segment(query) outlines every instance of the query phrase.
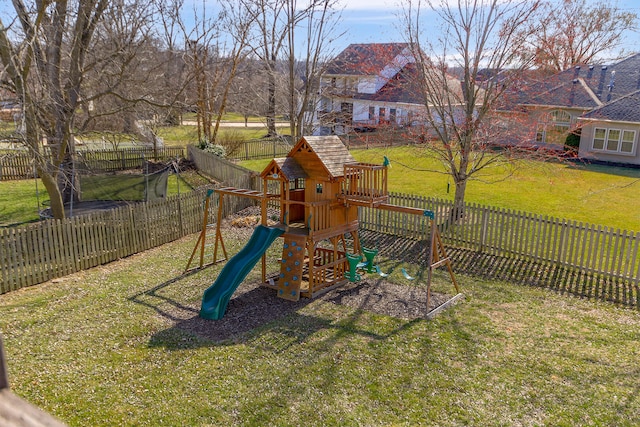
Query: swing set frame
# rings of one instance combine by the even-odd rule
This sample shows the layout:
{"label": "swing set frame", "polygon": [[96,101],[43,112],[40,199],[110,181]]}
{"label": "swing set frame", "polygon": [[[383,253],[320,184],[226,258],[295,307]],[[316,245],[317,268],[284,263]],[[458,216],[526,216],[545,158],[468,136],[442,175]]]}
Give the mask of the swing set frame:
{"label": "swing set frame", "polygon": [[[448,301],[432,310],[427,313],[427,317],[431,317],[441,310],[464,296],[460,293],[460,288],[452,268],[451,259],[447,252],[438,229],[435,219],[435,215],[433,211],[410,207],[385,203],[375,206],[375,208],[388,211],[413,215],[419,215],[428,218],[428,237],[431,245],[427,256],[426,265],[428,270],[426,283],[427,293],[426,305],[428,310],[430,305],[432,292],[431,287],[434,270],[441,267],[446,267],[448,273],[451,281],[456,291],[456,295]],[[403,268],[403,272],[408,281],[416,279],[408,275]]]}

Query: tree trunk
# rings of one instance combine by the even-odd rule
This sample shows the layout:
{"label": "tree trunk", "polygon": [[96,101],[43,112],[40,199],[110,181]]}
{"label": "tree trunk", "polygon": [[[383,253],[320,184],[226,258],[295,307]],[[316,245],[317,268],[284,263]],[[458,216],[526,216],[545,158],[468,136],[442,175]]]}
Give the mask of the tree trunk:
{"label": "tree trunk", "polygon": [[454,201],[453,208],[450,214],[450,219],[453,224],[464,217],[465,203],[465,197],[467,181],[466,176],[464,179],[460,179],[455,181],[455,188]]}
{"label": "tree trunk", "polygon": [[60,188],[58,185],[56,177],[42,170],[42,168],[38,167],[38,173],[49,196],[50,200],[50,207],[52,216],[57,219],[61,219],[65,218],[65,214],[64,205]]}
{"label": "tree trunk", "polygon": [[268,99],[266,116],[267,128],[268,136],[276,136],[277,134],[275,123],[276,105],[276,89],[275,64],[275,60],[273,60],[269,67],[268,74],[268,85],[267,92],[268,90],[267,99]]}

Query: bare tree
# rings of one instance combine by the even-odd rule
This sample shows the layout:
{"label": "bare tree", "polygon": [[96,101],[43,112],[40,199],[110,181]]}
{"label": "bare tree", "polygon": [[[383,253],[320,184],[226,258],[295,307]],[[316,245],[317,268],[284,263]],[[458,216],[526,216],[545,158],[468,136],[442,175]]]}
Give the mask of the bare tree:
{"label": "bare tree", "polygon": [[226,109],[230,91],[239,66],[246,56],[249,29],[256,15],[255,7],[244,7],[230,0],[221,2],[214,18],[207,17],[207,8],[203,1],[201,9],[194,5],[193,18],[195,23],[192,27],[185,22],[183,9],[184,5],[182,0],[173,0],[171,11],[173,22],[177,22],[186,44],[186,53],[187,61],[191,68],[199,141],[203,143],[212,143],[216,141],[221,119]]}
{"label": "bare tree", "polygon": [[297,24],[305,29],[302,31],[303,39],[302,60],[297,60],[296,51],[299,47],[296,41],[295,16],[295,2],[291,3],[289,15],[291,21],[294,25],[289,29],[287,46],[288,56],[288,114],[290,121],[290,132],[292,136],[298,138],[305,134],[312,134],[313,114],[316,108],[321,75],[328,58],[333,55],[331,41],[341,36],[337,31],[336,25],[340,17],[340,12],[336,0],[321,0],[309,3],[309,8]]}
{"label": "bare tree", "polygon": [[265,95],[266,79],[262,65],[255,59],[247,58],[240,66],[237,74],[230,91],[229,108],[233,111],[240,114],[244,117],[245,127],[248,127],[248,120],[250,116],[262,116],[267,109]]}
{"label": "bare tree", "polygon": [[631,30],[637,30],[637,13],[626,12],[610,2],[600,1],[596,2],[584,0],[562,0],[556,2],[546,1],[542,6],[534,19],[524,26],[522,35],[526,40],[522,53],[535,57],[535,64],[538,68],[551,72],[559,72],[578,64],[590,63],[600,55],[611,55],[624,56],[625,52],[619,49],[626,33]]}
{"label": "bare tree", "polygon": [[[175,51],[175,32],[170,34],[171,25],[165,25],[166,34],[161,34],[162,26],[157,25],[158,14],[168,10],[155,8],[164,5],[159,1],[143,3],[132,0],[106,1],[102,0],[30,2],[13,0],[13,9],[3,15],[8,27],[0,20],[0,58],[4,67],[0,83],[14,94],[22,106],[23,141],[34,155],[37,170],[50,196],[52,214],[57,218],[64,218],[64,205],[78,196],[74,180],[74,135],[85,130],[135,131],[140,124],[151,123],[162,112],[169,111],[182,96],[185,82],[183,53]],[[150,127],[143,129],[157,148],[158,139]]]}
{"label": "bare tree", "polygon": [[[455,185],[454,208],[451,214],[451,221],[463,216],[464,200],[468,181],[473,177],[478,177],[483,169],[504,161],[505,157],[490,149],[507,132],[497,111],[502,102],[502,98],[512,83],[518,80],[520,71],[530,66],[528,59],[521,56],[522,38],[518,36],[519,28],[526,23],[538,6],[537,0],[467,0],[427,2],[440,19],[440,30],[437,39],[425,38],[421,0],[408,0],[404,2],[403,15],[408,37],[416,62],[418,81],[416,89],[421,93],[426,114],[423,119],[428,129],[436,138],[425,145],[428,152],[441,160]],[[503,70],[508,68],[510,72],[500,79],[483,79],[482,70]],[[453,67],[457,68],[461,81],[453,77],[449,71]],[[430,27],[430,37],[435,33]]]}
{"label": "bare tree", "polygon": [[[276,135],[276,115],[279,63],[286,64],[285,74],[286,85],[283,89],[287,95],[286,107],[290,121],[291,132],[294,136],[303,133],[300,124],[312,102],[311,97],[318,80],[323,57],[327,51],[332,39],[338,37],[335,33],[335,23],[339,16],[337,12],[337,0],[311,0],[302,6],[295,0],[260,0],[254,1],[242,0],[246,7],[256,7],[257,13],[251,45],[254,56],[260,60],[264,67],[267,78],[267,106],[266,117],[268,133],[271,137]],[[304,66],[299,68],[296,58],[299,51],[304,57]],[[298,44],[298,36],[303,38],[302,44]],[[297,73],[302,70],[302,75]]]}
{"label": "bare tree", "polygon": [[[87,65],[86,61],[96,30],[109,4],[106,0],[89,0],[78,2],[56,1],[28,4],[20,0],[13,0],[15,19],[7,27],[0,21],[0,57],[5,68],[3,84],[15,93],[23,107],[24,141],[36,157],[36,168],[50,196],[52,213],[57,218],[65,217],[63,197],[72,198],[72,159],[74,119],[82,101],[83,78]],[[41,143],[44,136],[52,155],[43,155]]]}

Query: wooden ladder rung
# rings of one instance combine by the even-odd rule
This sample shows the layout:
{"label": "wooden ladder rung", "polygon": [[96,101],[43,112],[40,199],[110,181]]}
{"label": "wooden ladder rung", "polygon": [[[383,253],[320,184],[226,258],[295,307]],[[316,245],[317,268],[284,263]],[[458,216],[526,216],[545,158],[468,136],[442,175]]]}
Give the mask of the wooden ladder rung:
{"label": "wooden ladder rung", "polygon": [[450,262],[450,259],[447,257],[436,262],[431,265],[431,268],[437,268]]}

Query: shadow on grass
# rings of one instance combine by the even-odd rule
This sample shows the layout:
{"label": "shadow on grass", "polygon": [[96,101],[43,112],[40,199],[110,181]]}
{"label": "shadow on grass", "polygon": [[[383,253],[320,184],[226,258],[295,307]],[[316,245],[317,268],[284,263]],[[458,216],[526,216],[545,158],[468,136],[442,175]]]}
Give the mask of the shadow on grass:
{"label": "shadow on grass", "polygon": [[132,302],[139,304],[152,309],[161,316],[174,321],[182,320],[184,312],[196,313],[200,312],[196,308],[186,305],[174,299],[160,294],[159,291],[168,287],[200,271],[193,269],[181,275],[164,282],[148,290],[135,294],[128,298]]}
{"label": "shadow on grass", "polygon": [[640,168],[636,165],[619,165],[615,166],[610,163],[600,163],[596,161],[584,161],[578,160],[567,163],[569,169],[573,169],[582,171],[586,171],[630,178],[640,178]]}
{"label": "shadow on grass", "polygon": [[536,262],[532,260],[503,257],[469,250],[454,248],[448,248],[448,254],[452,259],[454,271],[490,280],[499,280],[527,286],[535,286],[553,290],[561,294],[565,294],[583,298],[605,301],[640,309],[640,293],[638,287],[630,280],[610,278],[597,273],[587,272],[548,263]]}
{"label": "shadow on grass", "polygon": [[[344,333],[355,334],[374,340],[385,339],[412,322],[426,317],[427,309],[424,300],[425,287],[394,284],[374,277],[355,283],[348,283],[312,300],[304,298],[296,302],[277,298],[274,290],[260,286],[256,283],[242,283],[235,292],[222,319],[210,320],[199,317],[199,306],[186,304],[175,297],[168,297],[161,292],[165,287],[185,285],[179,281],[194,273],[190,273],[174,278],[130,297],[131,301],[153,310],[160,316],[171,322],[172,326],[153,335],[149,342],[149,347],[163,347],[172,350],[244,343],[268,348],[272,351],[277,352],[304,341],[310,336],[321,330],[330,329],[340,336]],[[391,328],[382,332],[374,332],[367,321],[362,322],[362,317],[372,313],[394,317]],[[301,309],[317,301],[312,309],[301,314]],[[337,306],[347,307],[340,309],[331,308]]]}
{"label": "shadow on grass", "polygon": [[[515,285],[536,286],[550,289],[567,295],[610,302],[640,309],[640,289],[631,279],[613,278],[594,272],[589,272],[574,268],[518,257],[507,257],[459,248],[447,247],[447,253],[452,261],[452,265],[455,272],[490,280],[498,280],[511,282]],[[380,248],[380,255],[403,261],[385,261],[382,264],[390,263],[392,270],[404,262],[425,266],[428,258],[429,246],[425,240],[418,241],[366,230],[361,233],[361,243],[365,246]],[[417,281],[426,280],[427,269],[423,268],[412,274],[418,276]]]}

